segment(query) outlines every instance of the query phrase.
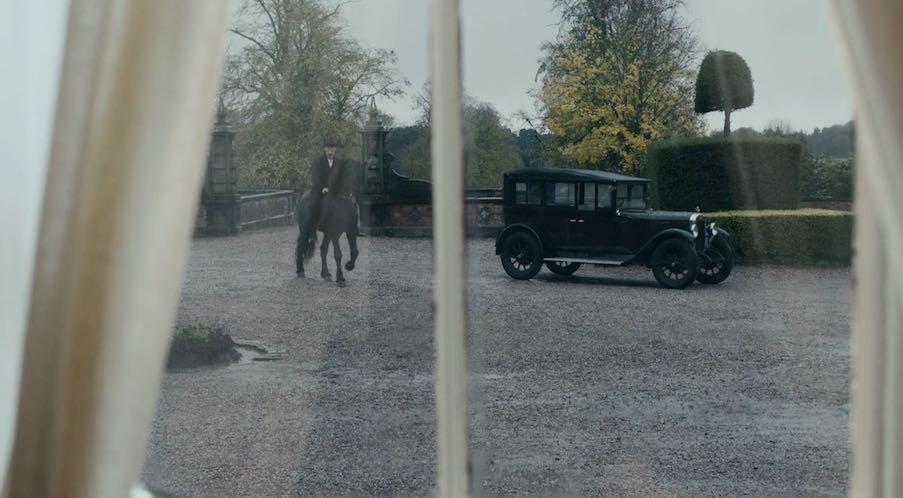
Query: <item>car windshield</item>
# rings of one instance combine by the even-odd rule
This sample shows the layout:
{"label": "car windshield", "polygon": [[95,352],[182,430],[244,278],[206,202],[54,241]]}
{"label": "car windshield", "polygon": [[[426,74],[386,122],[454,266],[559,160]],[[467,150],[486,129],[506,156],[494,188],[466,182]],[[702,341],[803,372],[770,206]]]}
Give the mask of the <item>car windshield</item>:
{"label": "car windshield", "polygon": [[646,209],[646,184],[619,183],[617,186],[617,205],[618,209],[628,209],[632,208],[639,209]]}

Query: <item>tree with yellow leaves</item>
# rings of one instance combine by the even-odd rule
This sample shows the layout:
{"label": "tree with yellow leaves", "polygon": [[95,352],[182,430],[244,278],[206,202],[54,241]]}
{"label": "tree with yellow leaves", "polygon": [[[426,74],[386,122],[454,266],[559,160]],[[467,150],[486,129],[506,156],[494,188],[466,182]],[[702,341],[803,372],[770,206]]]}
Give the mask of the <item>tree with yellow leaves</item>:
{"label": "tree with yellow leaves", "polygon": [[648,145],[654,140],[698,135],[702,130],[702,123],[693,111],[694,61],[697,51],[697,42],[680,15],[683,0],[556,0],[555,5],[562,13],[563,19],[558,39],[546,47],[546,57],[540,69],[543,83],[538,95],[545,125],[565,143],[563,152],[579,166],[625,173],[637,173]]}

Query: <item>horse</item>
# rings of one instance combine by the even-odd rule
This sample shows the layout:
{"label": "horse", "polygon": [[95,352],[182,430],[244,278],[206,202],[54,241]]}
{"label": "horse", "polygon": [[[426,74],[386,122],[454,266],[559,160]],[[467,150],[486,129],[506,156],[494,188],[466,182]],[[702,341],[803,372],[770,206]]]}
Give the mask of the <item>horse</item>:
{"label": "horse", "polygon": [[[315,193],[308,191],[299,200],[297,211],[299,234],[296,247],[296,272],[298,278],[305,278],[303,263],[313,257],[316,245],[318,230],[324,232],[324,238],[320,248],[322,262],[321,279],[331,281],[327,263],[328,245],[332,243],[336,267],[336,282],[339,287],[345,287],[345,280],[342,270],[342,253],[339,242],[340,235],[345,234],[351,251],[351,259],[344,264],[347,271],[353,271],[359,253],[356,242],[358,225],[357,205],[350,195],[343,196],[327,193],[322,201],[320,220],[312,220],[315,197]],[[316,226],[319,221],[320,227]]]}

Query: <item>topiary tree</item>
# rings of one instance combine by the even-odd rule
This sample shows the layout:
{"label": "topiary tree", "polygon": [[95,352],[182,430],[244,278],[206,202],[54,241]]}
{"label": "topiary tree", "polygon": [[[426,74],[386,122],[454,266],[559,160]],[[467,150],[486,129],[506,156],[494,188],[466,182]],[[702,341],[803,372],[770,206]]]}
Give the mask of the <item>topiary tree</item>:
{"label": "topiary tree", "polygon": [[712,51],[707,54],[703,60],[696,81],[695,112],[702,114],[714,111],[721,111],[725,113],[724,126],[724,136],[728,136],[730,132],[730,115],[732,111],[748,107],[752,105],[754,98],[753,84],[750,69],[742,57],[738,53],[727,51]]}

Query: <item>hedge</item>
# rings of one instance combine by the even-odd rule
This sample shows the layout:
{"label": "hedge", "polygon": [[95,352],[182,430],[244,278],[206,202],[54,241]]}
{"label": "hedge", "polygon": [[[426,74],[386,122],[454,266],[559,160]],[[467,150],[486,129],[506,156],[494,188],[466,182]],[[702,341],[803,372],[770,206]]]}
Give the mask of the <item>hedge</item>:
{"label": "hedge", "polygon": [[815,209],[800,209],[787,211],[733,211],[704,213],[707,223],[712,222],[728,231],[731,236],[729,240],[738,261],[804,264],[849,264],[851,260],[853,216],[850,212]]}
{"label": "hedge", "polygon": [[752,137],[737,139],[727,138],[694,139],[654,143],[649,150],[647,160],[647,175],[652,181],[652,203],[660,209],[673,210],[691,210],[698,206],[705,211],[752,209],[798,209],[800,200],[800,175],[801,143],[795,140],[765,137]]}

